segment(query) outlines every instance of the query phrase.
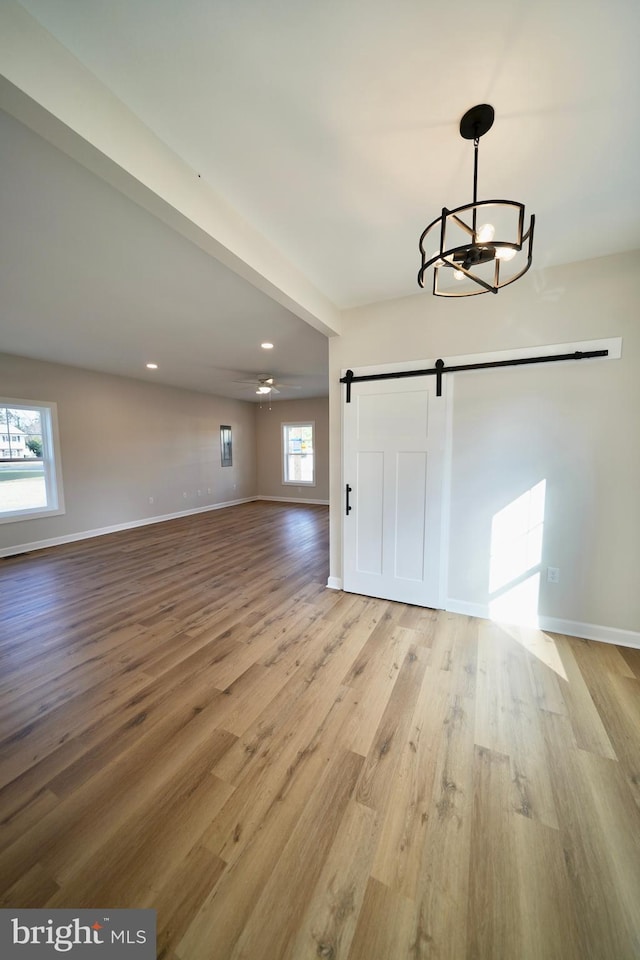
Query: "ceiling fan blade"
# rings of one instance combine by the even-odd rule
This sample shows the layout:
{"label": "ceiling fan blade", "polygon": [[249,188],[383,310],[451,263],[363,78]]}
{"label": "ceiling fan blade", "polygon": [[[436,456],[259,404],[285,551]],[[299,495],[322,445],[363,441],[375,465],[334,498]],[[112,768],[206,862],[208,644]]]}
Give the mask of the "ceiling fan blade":
{"label": "ceiling fan blade", "polygon": [[261,388],[269,388],[269,391],[262,394],[265,398],[271,393],[278,394],[283,390],[300,390],[302,385],[296,384],[291,384],[278,382],[274,376],[258,375],[252,379],[240,380],[231,381],[236,385],[250,387],[254,388],[255,391],[259,393]]}

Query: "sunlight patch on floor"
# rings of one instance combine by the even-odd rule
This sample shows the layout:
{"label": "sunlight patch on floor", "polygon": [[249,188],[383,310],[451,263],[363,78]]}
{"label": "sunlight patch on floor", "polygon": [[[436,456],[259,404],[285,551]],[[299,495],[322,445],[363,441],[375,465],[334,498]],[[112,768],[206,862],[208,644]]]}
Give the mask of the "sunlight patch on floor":
{"label": "sunlight patch on floor", "polygon": [[538,659],[542,663],[556,673],[562,680],[569,681],[560,655],[556,641],[553,637],[541,630],[509,623],[499,622],[500,629],[510,636],[521,646]]}

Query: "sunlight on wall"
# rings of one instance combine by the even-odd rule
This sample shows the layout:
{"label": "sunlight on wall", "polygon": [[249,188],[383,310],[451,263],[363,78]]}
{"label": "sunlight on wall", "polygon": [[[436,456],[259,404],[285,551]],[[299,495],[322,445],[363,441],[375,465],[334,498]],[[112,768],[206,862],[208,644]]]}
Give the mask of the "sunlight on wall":
{"label": "sunlight on wall", "polygon": [[492,520],[491,551],[489,577],[489,612],[492,620],[538,627],[538,606],[542,553],[546,486],[545,478],[494,515]]}
{"label": "sunlight on wall", "polygon": [[539,572],[532,575],[496,598],[489,601],[489,612],[491,620],[507,623],[537,627],[539,623],[538,618],[538,603],[540,576]]}

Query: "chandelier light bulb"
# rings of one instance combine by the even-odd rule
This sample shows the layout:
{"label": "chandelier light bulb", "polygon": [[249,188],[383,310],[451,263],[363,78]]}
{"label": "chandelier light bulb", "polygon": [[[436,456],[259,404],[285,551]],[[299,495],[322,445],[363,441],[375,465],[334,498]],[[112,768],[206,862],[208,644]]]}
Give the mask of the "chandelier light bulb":
{"label": "chandelier light bulb", "polygon": [[[418,274],[418,285],[424,287],[428,268],[433,267],[433,282],[432,291],[435,296],[452,297],[470,296],[490,292],[495,294],[524,275],[531,267],[535,217],[531,214],[529,226],[525,230],[525,207],[523,203],[507,199],[479,200],[478,195],[478,161],[480,140],[492,127],[494,120],[494,108],[488,104],[479,104],[466,111],[460,122],[460,135],[464,140],[473,142],[473,186],[472,201],[453,208],[442,205],[442,214],[426,226],[419,239],[421,265]],[[503,263],[511,260],[521,251],[524,255],[515,271],[511,267],[500,274]],[[441,283],[444,278],[450,279],[449,271],[442,268],[454,268],[454,279],[458,281],[465,279],[472,282],[460,284]],[[439,246],[429,257],[426,251],[430,245],[428,237],[432,242],[437,238]],[[484,221],[485,215],[497,216],[498,226]]]}
{"label": "chandelier light bulb", "polygon": [[494,225],[490,223],[481,225],[477,232],[477,240],[481,243],[490,243],[494,239],[495,233],[495,229]]}

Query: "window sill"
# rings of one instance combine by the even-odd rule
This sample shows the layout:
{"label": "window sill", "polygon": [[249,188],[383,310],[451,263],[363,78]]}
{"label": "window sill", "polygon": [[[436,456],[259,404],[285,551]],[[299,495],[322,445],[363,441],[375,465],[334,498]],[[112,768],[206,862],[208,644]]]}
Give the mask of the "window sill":
{"label": "window sill", "polygon": [[17,511],[0,514],[0,524],[21,521],[52,517],[65,514],[64,508],[54,508],[56,509],[41,508],[41,509]]}

